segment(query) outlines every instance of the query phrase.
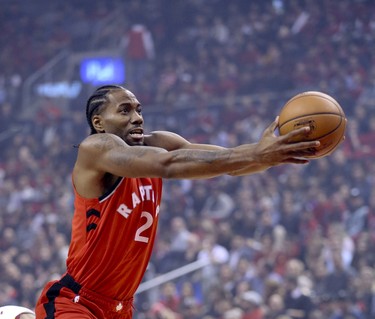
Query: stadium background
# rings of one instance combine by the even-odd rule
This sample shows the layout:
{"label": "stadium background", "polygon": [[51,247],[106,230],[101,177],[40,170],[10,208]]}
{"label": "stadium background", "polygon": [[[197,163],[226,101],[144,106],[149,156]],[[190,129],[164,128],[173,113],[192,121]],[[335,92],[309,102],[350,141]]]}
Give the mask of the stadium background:
{"label": "stadium background", "polygon": [[375,318],[375,192],[373,188],[375,180],[375,2],[370,0],[310,1],[282,0],[248,1],[200,0],[178,1],[156,0],[134,1],[22,1],[0,0],[0,146],[0,305],[15,304],[32,308],[43,284],[64,271],[72,213],[71,170],[76,154],[75,146],[87,133],[84,111],[85,100],[95,87],[108,81],[124,84],[135,93],[144,106],[146,130],[161,129],[176,131],[192,141],[216,143],[227,147],[258,140],[262,131],[274,118],[284,103],[296,93],[308,90],[320,90],[337,98],[349,118],[346,142],[332,156],[315,161],[308,165],[279,167],[254,176],[237,178],[226,177],[202,181],[166,181],[158,238],[145,281],[196,261],[209,264],[136,296],[136,318],[196,319],[200,318],[305,319]]}

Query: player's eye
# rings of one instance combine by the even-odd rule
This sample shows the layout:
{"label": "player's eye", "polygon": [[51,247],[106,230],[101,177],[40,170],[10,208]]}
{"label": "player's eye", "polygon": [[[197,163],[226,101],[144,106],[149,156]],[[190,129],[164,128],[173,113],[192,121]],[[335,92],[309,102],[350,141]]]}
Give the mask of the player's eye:
{"label": "player's eye", "polygon": [[122,114],[128,114],[130,111],[130,107],[126,106],[125,106],[121,108],[120,111]]}

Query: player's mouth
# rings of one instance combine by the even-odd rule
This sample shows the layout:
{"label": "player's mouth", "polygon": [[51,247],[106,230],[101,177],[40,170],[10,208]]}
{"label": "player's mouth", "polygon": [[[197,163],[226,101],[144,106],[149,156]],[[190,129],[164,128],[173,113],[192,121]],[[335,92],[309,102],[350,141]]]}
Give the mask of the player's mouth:
{"label": "player's mouth", "polygon": [[143,129],[141,128],[135,128],[137,129],[132,129],[134,130],[129,131],[129,135],[134,139],[143,139],[144,135]]}

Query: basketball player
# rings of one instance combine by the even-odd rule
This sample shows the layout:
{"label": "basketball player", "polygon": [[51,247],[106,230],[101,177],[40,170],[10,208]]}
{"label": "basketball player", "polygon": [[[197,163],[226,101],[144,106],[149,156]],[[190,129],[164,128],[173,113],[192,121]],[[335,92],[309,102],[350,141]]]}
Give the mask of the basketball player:
{"label": "basketball player", "polygon": [[79,146],[77,158],[72,175],[72,179],[75,198],[75,209],[72,225],[72,237],[67,262],[67,271],[60,280],[48,283],[42,292],[36,307],[37,319],[52,319],[131,318],[133,297],[141,281],[150,258],[157,228],[162,188],[162,179],[187,179],[210,178],[224,174],[237,175],[244,175],[266,170],[273,166],[286,163],[303,164],[308,162],[303,156],[314,154],[314,148],[320,144],[316,141],[291,143],[291,139],[308,133],[309,128],[302,128],[281,137],[274,134],[278,123],[276,119],[266,130],[258,143],[243,145],[229,149],[213,145],[192,144],[175,133],[158,131],[145,135],[143,125],[142,106],[133,93],[121,86],[105,86],[97,89],[88,100],[86,108],[86,115],[92,134],[83,140]]}
{"label": "basketball player", "polygon": [[19,306],[9,305],[1,307],[0,308],[0,319],[35,319],[35,313],[31,310],[27,308]]}

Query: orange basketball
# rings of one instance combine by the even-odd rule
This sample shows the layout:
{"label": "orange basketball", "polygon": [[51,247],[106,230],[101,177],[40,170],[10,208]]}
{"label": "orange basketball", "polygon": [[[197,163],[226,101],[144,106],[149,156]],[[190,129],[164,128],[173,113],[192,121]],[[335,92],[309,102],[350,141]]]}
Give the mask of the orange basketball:
{"label": "orange basketball", "polygon": [[346,119],[343,110],[337,101],[333,98],[325,93],[314,91],[308,91],[297,95],[290,99],[282,108],[279,115],[279,131],[280,135],[284,135],[293,130],[306,126],[310,126],[310,132],[304,140],[308,141],[315,140],[319,140],[320,144],[315,155],[305,157],[312,158],[320,158],[331,154],[338,146],[344,137],[346,126]]}

